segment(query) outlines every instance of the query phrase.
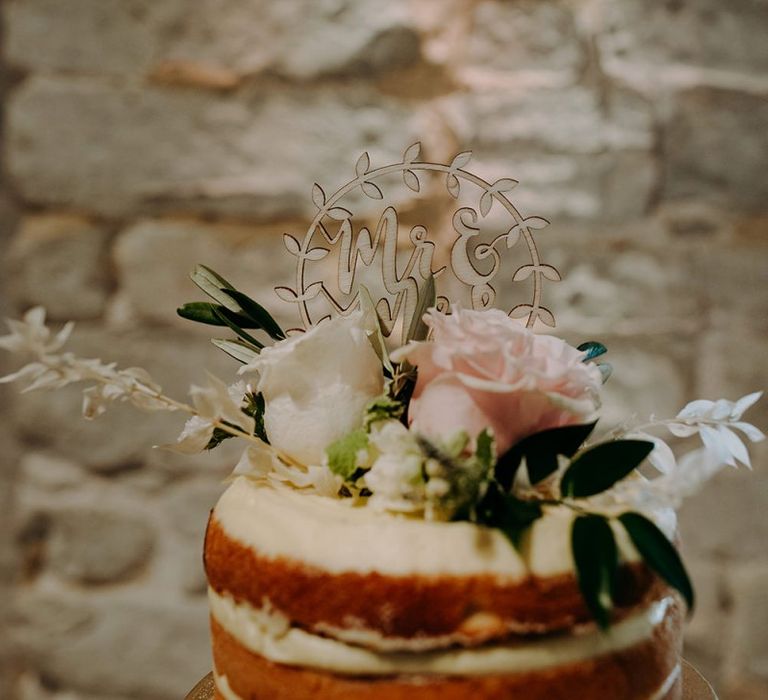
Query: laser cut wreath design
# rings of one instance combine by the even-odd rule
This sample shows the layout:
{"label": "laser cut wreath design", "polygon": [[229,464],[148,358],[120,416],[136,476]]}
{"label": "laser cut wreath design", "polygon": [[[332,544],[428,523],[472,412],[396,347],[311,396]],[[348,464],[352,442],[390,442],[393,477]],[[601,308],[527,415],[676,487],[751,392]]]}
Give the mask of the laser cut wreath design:
{"label": "laser cut wreath design", "polygon": [[[379,256],[381,267],[378,278],[385,291],[372,299],[381,321],[383,334],[390,338],[400,318],[400,343],[405,342],[415,314],[423,309],[425,294],[433,294],[431,279],[440,288],[441,279],[450,274],[468,290],[473,309],[489,309],[497,298],[493,280],[502,272],[502,256],[498,248],[509,250],[522,240],[531,260],[518,267],[511,276],[512,283],[532,279],[532,296],[530,302],[518,304],[507,313],[513,318],[526,319],[525,326],[533,326],[537,319],[551,328],[555,325],[554,315],[541,303],[543,280],[558,281],[562,278],[553,266],[541,262],[532,231],[544,228],[550,222],[538,216],[523,217],[506,195],[519,183],[514,179],[502,178],[490,183],[464,168],[472,158],[470,150],[457,154],[448,165],[418,160],[422,145],[418,142],[406,148],[402,161],[372,169],[368,152],[363,153],[355,164],[355,177],[329,196],[318,183],[313,184],[312,196],[317,212],[301,240],[288,233],[283,234],[284,247],[297,259],[295,288],[280,286],[274,289],[281,301],[297,304],[301,320],[305,330],[333,314],[348,314],[360,306],[360,288],[354,284],[361,269],[370,270]],[[370,200],[384,200],[381,177],[399,173],[408,190],[418,194],[422,188],[420,173],[444,174],[446,192],[458,201],[464,182],[474,186],[481,192],[476,206],[457,206],[451,218],[454,238],[450,245],[450,263],[433,270],[435,246],[424,225],[413,225],[409,231],[410,255],[404,263],[398,259],[400,240],[399,214],[394,206],[386,206],[373,232],[365,225],[355,232],[353,211],[343,201],[359,189]],[[509,225],[490,242],[473,241],[480,233],[480,221],[489,215],[497,201],[509,217]],[[311,281],[308,277],[308,268],[326,258],[337,245],[338,263],[335,278],[338,294],[322,279]],[[439,292],[435,296],[437,310],[448,312],[453,301]],[[329,313],[317,315],[310,308],[310,303],[324,300]]]}

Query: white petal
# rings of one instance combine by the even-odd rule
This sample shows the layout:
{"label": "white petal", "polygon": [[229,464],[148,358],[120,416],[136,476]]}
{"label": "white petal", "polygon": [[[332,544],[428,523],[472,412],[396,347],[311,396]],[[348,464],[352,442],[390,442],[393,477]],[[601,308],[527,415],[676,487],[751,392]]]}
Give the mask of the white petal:
{"label": "white petal", "polygon": [[715,402],[710,415],[712,419],[716,421],[720,421],[730,417],[733,410],[734,410],[734,403],[725,399],[720,399]]}
{"label": "white petal", "polygon": [[673,451],[665,441],[659,437],[647,434],[640,434],[638,437],[652,441],[654,444],[654,448],[648,458],[652,465],[660,472],[665,474],[674,470],[676,466],[676,460]]}
{"label": "white petal", "polygon": [[747,395],[741,398],[736,401],[731,415],[734,420],[739,420],[745,411],[759,400],[764,392],[758,391]]}
{"label": "white petal", "polygon": [[56,335],[53,342],[47,349],[50,353],[60,349],[68,340],[74,328],[74,322],[68,321],[64,326]]}
{"label": "white petal", "polygon": [[697,433],[699,429],[699,427],[695,425],[689,425],[682,423],[668,423],[667,427],[674,436],[682,438],[689,437]]}
{"label": "white petal", "polygon": [[194,416],[186,422],[183,430],[176,443],[160,446],[163,448],[172,451],[184,454],[193,454],[203,451],[213,434],[214,426],[211,422],[198,416]]}
{"label": "white petal", "polygon": [[233,475],[244,475],[257,478],[266,477],[272,469],[275,459],[274,455],[267,446],[257,446],[249,446],[243,453],[233,471]]}
{"label": "white petal", "polygon": [[41,363],[36,362],[28,364],[11,374],[0,377],[0,384],[12,382],[21,379],[25,379],[38,376],[46,371],[46,366]]}
{"label": "white petal", "polygon": [[711,454],[722,462],[731,466],[736,466],[735,461],[718,430],[714,428],[705,425],[700,428],[700,436],[704,445]]}
{"label": "white petal", "polygon": [[699,399],[688,403],[675,417],[687,419],[707,417],[709,412],[714,406],[714,402],[709,400]]}
{"label": "white petal", "polygon": [[748,467],[751,468],[750,458],[747,450],[740,438],[731,430],[725,424],[718,427],[718,431],[721,436],[726,447],[734,458]]}
{"label": "white petal", "polygon": [[744,433],[751,442],[758,442],[765,439],[765,435],[760,430],[750,423],[740,421],[731,424],[731,427],[739,430]]}

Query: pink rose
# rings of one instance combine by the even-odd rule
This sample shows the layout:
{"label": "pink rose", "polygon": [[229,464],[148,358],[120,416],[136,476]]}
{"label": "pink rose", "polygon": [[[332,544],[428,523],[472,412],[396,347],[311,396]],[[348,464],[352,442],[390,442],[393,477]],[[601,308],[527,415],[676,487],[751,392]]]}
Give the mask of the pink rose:
{"label": "pink rose", "polygon": [[431,310],[424,319],[432,330],[432,340],[423,342],[413,342],[394,352],[391,359],[399,362],[406,359],[418,368],[418,377],[409,409],[409,422],[414,429],[429,437],[448,437],[463,429],[473,438],[485,428],[492,429],[496,440],[497,454],[501,454],[526,436],[547,429],[586,421],[592,418],[599,405],[600,371],[592,364],[582,362],[584,354],[558,338],[534,333],[498,310],[478,311],[455,309],[450,316]]}

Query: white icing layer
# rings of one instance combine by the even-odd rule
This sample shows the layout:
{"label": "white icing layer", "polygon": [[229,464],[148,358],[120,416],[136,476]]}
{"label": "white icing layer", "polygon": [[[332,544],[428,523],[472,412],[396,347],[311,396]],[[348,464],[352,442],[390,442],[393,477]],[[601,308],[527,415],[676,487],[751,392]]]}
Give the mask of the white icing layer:
{"label": "white icing layer", "polygon": [[[563,507],[546,508],[545,516],[536,521],[525,536],[519,554],[500,531],[466,522],[433,522],[352,506],[351,500],[326,498],[238,477],[222,496],[215,509],[215,516],[227,534],[266,556],[287,558],[334,573],[349,572],[397,575],[493,575],[515,581],[531,575],[548,576],[572,572],[574,568],[570,545],[570,528],[574,513]],[[637,560],[637,554],[622,529],[617,527],[616,532],[620,548],[626,560]],[[674,530],[674,515],[661,525],[669,533]]]}
{"label": "white icing layer", "polygon": [[290,625],[284,616],[267,608],[260,610],[209,589],[209,600],[212,614],[219,624],[248,649],[276,663],[315,669],[345,675],[393,675],[428,674],[464,676],[511,673],[547,668],[585,660],[625,649],[651,637],[656,626],[662,622],[673,600],[666,598],[617,623],[605,632],[594,629],[581,634],[552,636],[515,645],[498,644],[471,649],[457,649],[420,653],[378,652],[312,634]]}

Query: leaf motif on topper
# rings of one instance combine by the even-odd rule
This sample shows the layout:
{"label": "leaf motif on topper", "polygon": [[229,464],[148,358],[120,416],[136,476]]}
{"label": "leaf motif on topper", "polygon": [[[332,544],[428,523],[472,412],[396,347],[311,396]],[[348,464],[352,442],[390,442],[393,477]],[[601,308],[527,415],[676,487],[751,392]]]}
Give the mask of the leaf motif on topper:
{"label": "leaf motif on topper", "polygon": [[[330,315],[350,313],[360,306],[360,285],[365,285],[391,345],[403,344],[418,325],[427,294],[441,311],[447,313],[456,302],[477,309],[491,308],[498,298],[498,289],[506,290],[510,284],[529,289],[530,297],[507,312],[530,327],[537,322],[554,327],[554,316],[542,303],[543,284],[561,280],[557,269],[542,262],[533,235],[549,223],[539,216],[523,216],[507,196],[519,182],[506,176],[490,182],[466,169],[472,158],[471,151],[461,151],[445,164],[422,159],[422,146],[418,141],[405,148],[401,161],[375,167],[368,152],[361,153],[354,166],[355,177],[329,195],[318,182],[312,186],[311,199],[317,210],[303,237],[286,233],[283,238],[286,249],[297,260],[294,286],[275,288],[279,299],[297,305],[303,331]],[[438,196],[446,200],[451,215],[452,231],[438,231],[442,222],[434,222],[432,232],[423,224],[411,225],[404,236],[397,205],[408,204],[409,217],[414,210],[411,199],[423,199],[432,204]],[[513,264],[506,259],[512,255],[528,257]],[[355,210],[358,206],[365,209],[357,222]],[[377,201],[383,209],[376,214]]]}

